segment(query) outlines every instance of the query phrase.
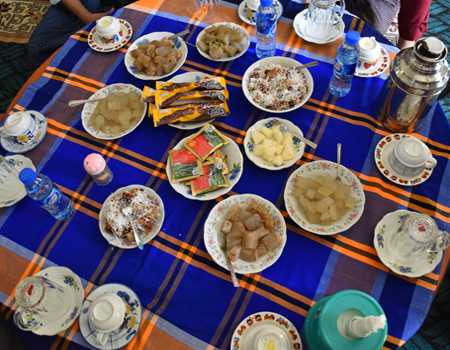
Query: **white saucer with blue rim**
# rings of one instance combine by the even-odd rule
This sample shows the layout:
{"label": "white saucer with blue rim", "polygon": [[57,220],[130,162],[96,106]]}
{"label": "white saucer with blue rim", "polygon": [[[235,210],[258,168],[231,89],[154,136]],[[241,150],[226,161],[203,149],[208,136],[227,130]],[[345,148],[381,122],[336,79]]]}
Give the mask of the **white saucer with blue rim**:
{"label": "white saucer with blue rim", "polygon": [[24,153],[29,151],[33,149],[39,145],[43,140],[46,134],[47,130],[47,118],[39,112],[35,111],[27,111],[27,113],[30,113],[32,117],[35,121],[38,129],[36,134],[34,138],[25,144],[21,144],[17,142],[14,137],[6,136],[0,137],[0,143],[3,148],[7,151],[13,153]]}
{"label": "white saucer with blue rim", "polygon": [[[95,289],[86,299],[83,305],[79,320],[80,329],[83,336],[88,343],[92,346],[99,349],[109,350],[121,348],[128,344],[137,333],[140,325],[142,309],[141,304],[138,297],[131,289],[124,285],[118,284],[106,284]],[[116,330],[108,334],[108,340],[105,344],[101,344],[97,339],[97,335],[96,330],[91,327],[88,317],[89,313],[89,308],[92,302],[104,294],[109,294],[111,293],[118,295],[124,302],[126,306],[126,311],[124,320],[121,326]]]}

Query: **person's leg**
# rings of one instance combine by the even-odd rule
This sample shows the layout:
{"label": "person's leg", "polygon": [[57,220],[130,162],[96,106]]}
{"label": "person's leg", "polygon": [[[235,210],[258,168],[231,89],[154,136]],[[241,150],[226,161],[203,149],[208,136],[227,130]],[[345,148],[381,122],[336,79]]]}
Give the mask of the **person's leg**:
{"label": "person's leg", "polygon": [[[49,55],[66,42],[70,35],[82,28],[84,24],[78,17],[67,9],[61,4],[49,6],[50,7],[33,33],[28,44],[28,53],[30,64],[37,68]],[[83,0],[84,6],[92,12],[99,12],[103,9],[100,0]]]}
{"label": "person's leg", "polygon": [[400,49],[406,48],[414,45],[415,41],[421,37],[427,30],[431,0],[401,0],[401,4],[400,11],[398,16],[400,37],[398,45]]}

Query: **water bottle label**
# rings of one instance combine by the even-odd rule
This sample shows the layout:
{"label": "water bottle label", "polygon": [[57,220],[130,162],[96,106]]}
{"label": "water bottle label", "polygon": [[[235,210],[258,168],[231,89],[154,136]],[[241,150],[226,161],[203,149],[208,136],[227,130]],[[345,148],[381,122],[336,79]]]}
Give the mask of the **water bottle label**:
{"label": "water bottle label", "polygon": [[350,64],[342,64],[341,62],[337,61],[336,61],[334,69],[335,70],[335,74],[338,78],[342,78],[344,79],[353,76],[356,69],[356,63]]}

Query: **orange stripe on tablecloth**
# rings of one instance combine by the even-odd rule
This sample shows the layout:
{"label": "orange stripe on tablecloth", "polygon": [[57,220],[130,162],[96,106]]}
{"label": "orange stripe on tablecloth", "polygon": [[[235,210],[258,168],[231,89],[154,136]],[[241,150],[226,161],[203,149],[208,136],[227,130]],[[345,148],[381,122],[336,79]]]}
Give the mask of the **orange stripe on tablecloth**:
{"label": "orange stripe on tablecloth", "polygon": [[[295,299],[296,299],[310,306],[314,305],[314,301],[286,287],[268,279],[260,275],[255,275],[259,278],[262,283],[267,285],[277,290],[279,290]],[[186,249],[193,253],[193,254],[198,255],[211,261],[213,261],[210,255],[206,252],[193,246],[188,245]],[[168,234],[163,231],[160,231],[159,235],[164,239],[170,242],[179,246],[183,242],[172,236]]]}
{"label": "orange stripe on tablecloth", "polygon": [[406,341],[395,337],[390,335],[389,336],[388,334],[387,339],[389,342],[394,344],[397,345],[401,346],[406,343]]}
{"label": "orange stripe on tablecloth", "polygon": [[82,75],[80,75],[70,72],[68,72],[59,68],[51,66],[48,66],[46,70],[61,73],[67,75],[69,76],[67,77],[73,77],[92,84],[98,86],[99,88],[103,88],[105,85],[104,83],[87,77]]}
{"label": "orange stripe on tablecloth", "polygon": [[94,88],[83,84],[78,82],[73,81],[67,78],[65,80],[64,78],[47,73],[43,73],[42,76],[50,79],[60,81],[66,84],[71,85],[94,93],[98,90]]}
{"label": "orange stripe on tablecloth", "polygon": [[425,142],[437,147],[442,148],[446,150],[450,151],[450,145],[443,144],[433,140],[427,137],[417,133],[415,133],[411,134]]}
{"label": "orange stripe on tablecloth", "polygon": [[[157,177],[158,177],[164,180],[168,178],[166,175],[158,171],[142,165],[139,163],[135,162],[114,153],[111,157],[133,167]],[[78,139],[59,131],[49,128],[48,131],[52,135],[68,140],[77,144],[96,151],[102,154],[109,153],[102,148],[101,148],[84,141]]]}
{"label": "orange stripe on tablecloth", "polygon": [[[140,160],[147,162],[153,165],[162,169],[165,169],[166,165],[153,159],[118,145],[117,150],[118,150]],[[105,142],[102,140],[96,139],[90,135],[86,132],[73,128],[54,119],[48,118],[49,124],[54,125],[60,128],[65,130],[70,131],[80,136],[86,137],[94,140],[98,142]]]}

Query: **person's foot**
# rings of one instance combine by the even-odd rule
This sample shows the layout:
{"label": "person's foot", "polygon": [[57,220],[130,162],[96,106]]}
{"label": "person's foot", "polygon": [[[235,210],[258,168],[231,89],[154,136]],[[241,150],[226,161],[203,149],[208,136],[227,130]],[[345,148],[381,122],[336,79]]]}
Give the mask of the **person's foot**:
{"label": "person's foot", "polygon": [[413,47],[415,43],[415,41],[407,40],[400,37],[397,45],[400,50],[405,49],[411,47]]}

